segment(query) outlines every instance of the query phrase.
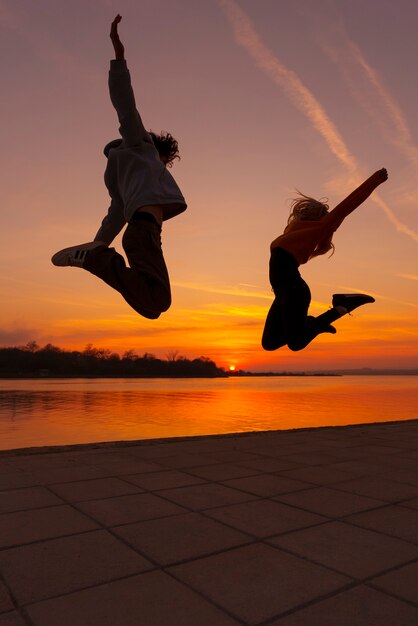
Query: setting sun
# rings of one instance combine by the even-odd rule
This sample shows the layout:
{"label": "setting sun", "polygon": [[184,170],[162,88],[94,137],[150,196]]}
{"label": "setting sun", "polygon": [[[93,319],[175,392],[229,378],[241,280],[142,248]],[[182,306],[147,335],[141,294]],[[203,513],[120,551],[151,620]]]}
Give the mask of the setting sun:
{"label": "setting sun", "polygon": [[230,365],[229,368],[230,371],[235,371],[236,368],[235,365]]}

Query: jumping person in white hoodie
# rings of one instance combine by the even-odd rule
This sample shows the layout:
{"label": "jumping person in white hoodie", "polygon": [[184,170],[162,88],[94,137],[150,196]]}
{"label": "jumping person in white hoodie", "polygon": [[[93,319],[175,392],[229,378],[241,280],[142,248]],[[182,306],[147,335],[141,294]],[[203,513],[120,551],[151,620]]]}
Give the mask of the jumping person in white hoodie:
{"label": "jumping person in white hoodie", "polygon": [[[121,139],[116,139],[106,145],[104,152],[108,160],[105,176],[105,182],[111,198],[110,207],[93,241],[64,249],[53,255],[52,263],[57,266],[74,266],[83,268],[96,275],[119,292],[133,309],[146,318],[156,319],[171,306],[171,294],[169,278],[161,247],[161,230],[162,222],[179,214],[187,208],[183,195],[167,168],[171,166],[174,159],[179,158],[177,141],[168,133],[157,135],[146,130],[137,111],[129,73],[124,55],[124,48],[118,34],[118,25],[122,18],[118,14],[112,23],[110,35],[115,53],[115,60],[111,61],[109,76],[110,98],[119,118]],[[129,263],[128,267],[123,257],[108,246],[127,223],[122,242]]]}

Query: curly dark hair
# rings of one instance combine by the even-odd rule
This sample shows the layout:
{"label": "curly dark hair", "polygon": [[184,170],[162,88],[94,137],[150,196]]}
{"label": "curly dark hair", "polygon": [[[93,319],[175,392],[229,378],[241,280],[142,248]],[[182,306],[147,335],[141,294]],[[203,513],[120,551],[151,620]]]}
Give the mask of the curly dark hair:
{"label": "curly dark hair", "polygon": [[171,134],[167,132],[162,132],[158,135],[151,131],[149,133],[151,136],[154,144],[157,149],[160,156],[164,159],[167,166],[172,168],[173,161],[176,159],[180,159],[177,140],[175,140]]}

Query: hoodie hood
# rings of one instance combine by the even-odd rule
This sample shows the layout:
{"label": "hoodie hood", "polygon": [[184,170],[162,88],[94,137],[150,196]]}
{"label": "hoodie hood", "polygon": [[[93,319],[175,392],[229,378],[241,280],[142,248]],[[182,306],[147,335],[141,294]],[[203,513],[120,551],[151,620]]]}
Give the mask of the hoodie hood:
{"label": "hoodie hood", "polygon": [[109,153],[111,149],[115,149],[119,147],[122,143],[122,139],[114,139],[105,145],[103,152],[107,159],[109,157]]}

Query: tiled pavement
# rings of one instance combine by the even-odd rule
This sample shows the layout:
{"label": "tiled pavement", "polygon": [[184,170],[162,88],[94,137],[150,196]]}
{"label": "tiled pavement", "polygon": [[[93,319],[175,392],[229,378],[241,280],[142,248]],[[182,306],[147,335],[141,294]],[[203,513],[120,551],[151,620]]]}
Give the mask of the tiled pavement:
{"label": "tiled pavement", "polygon": [[0,453],[0,626],[225,626],[244,625],[299,626],[418,626],[418,421],[396,423],[145,442]]}

